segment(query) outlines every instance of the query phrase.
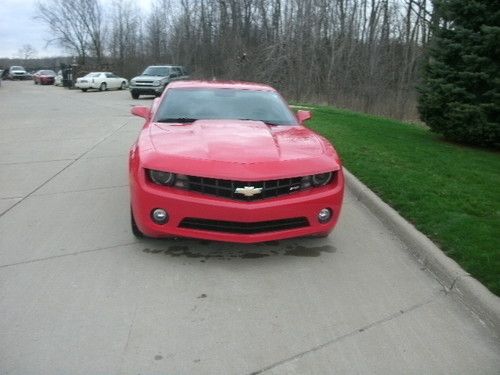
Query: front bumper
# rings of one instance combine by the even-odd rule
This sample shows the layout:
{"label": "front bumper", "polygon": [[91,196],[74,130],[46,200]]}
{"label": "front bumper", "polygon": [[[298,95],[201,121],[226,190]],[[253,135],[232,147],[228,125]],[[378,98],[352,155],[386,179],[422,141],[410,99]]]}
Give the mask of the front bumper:
{"label": "front bumper", "polygon": [[50,85],[54,84],[55,78],[53,77],[44,77],[40,78],[40,83],[43,85],[48,84],[46,85]]}
{"label": "front bumper", "polygon": [[129,90],[137,93],[143,95],[157,95],[161,94],[164,90],[164,86],[155,86],[133,85],[129,84]]}
{"label": "front bumper", "polygon": [[[141,232],[150,237],[165,237],[174,236],[243,243],[255,243],[297,237],[328,234],[337,223],[342,205],[344,186],[343,171],[339,171],[335,182],[324,187],[311,189],[279,197],[250,202],[243,202],[206,195],[200,193],[173,188],[158,186],[146,180],[144,170],[130,170],[131,206],[136,223]],[[157,208],[165,209],[170,217],[166,224],[156,224],[151,217],[151,212]],[[305,224],[285,229],[277,229],[267,223],[284,223],[295,220],[305,222]],[[331,220],[323,224],[318,221],[318,212],[324,208],[330,208],[333,213]],[[192,226],[193,222],[213,223],[214,221],[223,222],[222,226],[216,229],[206,229],[208,225]],[[261,223],[267,229],[256,232],[249,228],[261,227]],[[231,229],[227,230],[228,222]]]}
{"label": "front bumper", "polygon": [[11,75],[11,79],[14,80],[25,80],[29,79],[29,76],[26,74],[17,74],[15,73]]}

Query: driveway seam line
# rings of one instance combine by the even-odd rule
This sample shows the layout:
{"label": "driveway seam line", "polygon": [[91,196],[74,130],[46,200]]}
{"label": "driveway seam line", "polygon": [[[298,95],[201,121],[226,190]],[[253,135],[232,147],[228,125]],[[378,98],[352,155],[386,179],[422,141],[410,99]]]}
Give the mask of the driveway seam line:
{"label": "driveway seam line", "polygon": [[457,297],[466,308],[474,312],[479,319],[485,322],[500,336],[500,299],[461,267],[458,263],[446,255],[437,245],[405,219],[394,209],[386,203],[344,167],[347,188],[384,226],[392,232],[406,245],[402,247],[429,271],[437,281],[453,295]]}
{"label": "driveway seam line", "polygon": [[128,124],[128,120],[126,122],[111,133],[103,138],[92,146],[92,147],[84,152],[75,159],[69,163],[63,168],[36,188],[20,200],[10,207],[5,211],[0,214],[0,218],[31,196],[55,178],[71,166],[81,159],[87,154],[94,150],[98,146],[117,132]]}
{"label": "driveway seam line", "polygon": [[55,162],[70,161],[75,160],[72,158],[69,158],[65,159],[61,159],[41,160],[34,161],[18,162],[0,162],[0,166],[18,165],[31,164],[37,164]]}
{"label": "driveway seam line", "polygon": [[135,307],[134,312],[132,319],[130,323],[128,332],[127,339],[123,348],[121,356],[121,362],[120,367],[118,371],[118,374],[122,373],[122,368],[124,361],[125,363],[125,359],[124,357],[128,349],[129,344],[133,327],[135,323],[136,315],[138,310],[138,306],[136,303]]}
{"label": "driveway seam line", "polygon": [[39,262],[46,261],[59,258],[73,256],[94,252],[109,250],[124,246],[128,246],[138,243],[136,242],[130,242],[132,243],[127,243],[110,246],[99,248],[83,250],[75,252],[65,254],[55,255],[43,258],[38,258],[19,262],[8,264],[0,265],[0,269],[18,266],[21,265]]}
{"label": "driveway seam line", "polygon": [[98,187],[79,190],[72,190],[56,192],[46,193],[33,194],[33,197],[41,197],[55,195],[61,194],[65,194],[78,193],[91,191],[104,190],[111,189],[128,187],[128,185],[113,185],[115,186],[102,187]]}
{"label": "driveway seam line", "polygon": [[440,291],[430,298],[419,303],[411,306],[404,310],[400,310],[374,322],[368,324],[360,328],[351,331],[345,334],[328,341],[322,344],[316,346],[308,350],[274,363],[254,372],[252,372],[248,375],[258,375],[284,364],[294,361],[312,353],[316,352],[336,343],[343,340],[363,333],[378,326],[391,321],[399,317],[416,310],[437,300],[438,299],[446,296],[441,289]]}

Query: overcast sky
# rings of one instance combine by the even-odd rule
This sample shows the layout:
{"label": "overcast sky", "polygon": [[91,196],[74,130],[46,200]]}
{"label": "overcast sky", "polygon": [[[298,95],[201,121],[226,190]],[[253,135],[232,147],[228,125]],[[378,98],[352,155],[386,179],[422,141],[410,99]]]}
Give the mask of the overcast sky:
{"label": "overcast sky", "polygon": [[[1,0],[0,17],[0,58],[15,58],[19,57],[19,50],[23,45],[30,44],[37,52],[36,57],[45,57],[67,55],[67,53],[55,45],[46,46],[47,40],[50,40],[50,34],[46,25],[34,19],[36,8],[35,4],[37,0]],[[149,4],[152,0],[135,0],[144,10],[149,9]],[[105,0],[101,3],[111,3],[111,0]]]}

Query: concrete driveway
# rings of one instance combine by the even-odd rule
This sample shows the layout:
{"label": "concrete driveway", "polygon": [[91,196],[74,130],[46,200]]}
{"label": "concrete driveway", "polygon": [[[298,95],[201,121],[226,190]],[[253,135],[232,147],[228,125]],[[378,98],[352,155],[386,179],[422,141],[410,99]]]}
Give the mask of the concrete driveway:
{"label": "concrete driveway", "polygon": [[127,169],[128,150],[143,122],[129,113],[132,105],[152,103],[151,99],[132,100],[128,92],[83,92],[25,82],[3,82],[0,92],[0,374],[312,374],[498,374],[500,370],[500,342],[493,332],[451,295],[405,251],[403,243],[348,192],[339,226],[329,238],[289,240],[257,245],[238,245],[195,240],[136,240],[130,232]]}

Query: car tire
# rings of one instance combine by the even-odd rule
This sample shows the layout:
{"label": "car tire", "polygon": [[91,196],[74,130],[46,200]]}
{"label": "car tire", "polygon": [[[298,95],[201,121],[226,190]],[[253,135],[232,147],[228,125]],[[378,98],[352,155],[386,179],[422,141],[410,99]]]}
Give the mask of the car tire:
{"label": "car tire", "polygon": [[144,234],[140,231],[136,224],[132,208],[130,210],[131,224],[131,228],[133,235],[137,238],[144,238]]}
{"label": "car tire", "polygon": [[88,89],[81,89],[82,92],[87,92]]}
{"label": "car tire", "polygon": [[139,93],[135,91],[131,91],[131,95],[133,99],[139,99],[140,94]]}
{"label": "car tire", "polygon": [[103,81],[99,87],[99,91],[106,91],[107,87],[106,83],[104,82]]}
{"label": "car tire", "polygon": [[126,87],[126,83],[127,82],[123,81],[120,86],[119,90],[124,90]]}

